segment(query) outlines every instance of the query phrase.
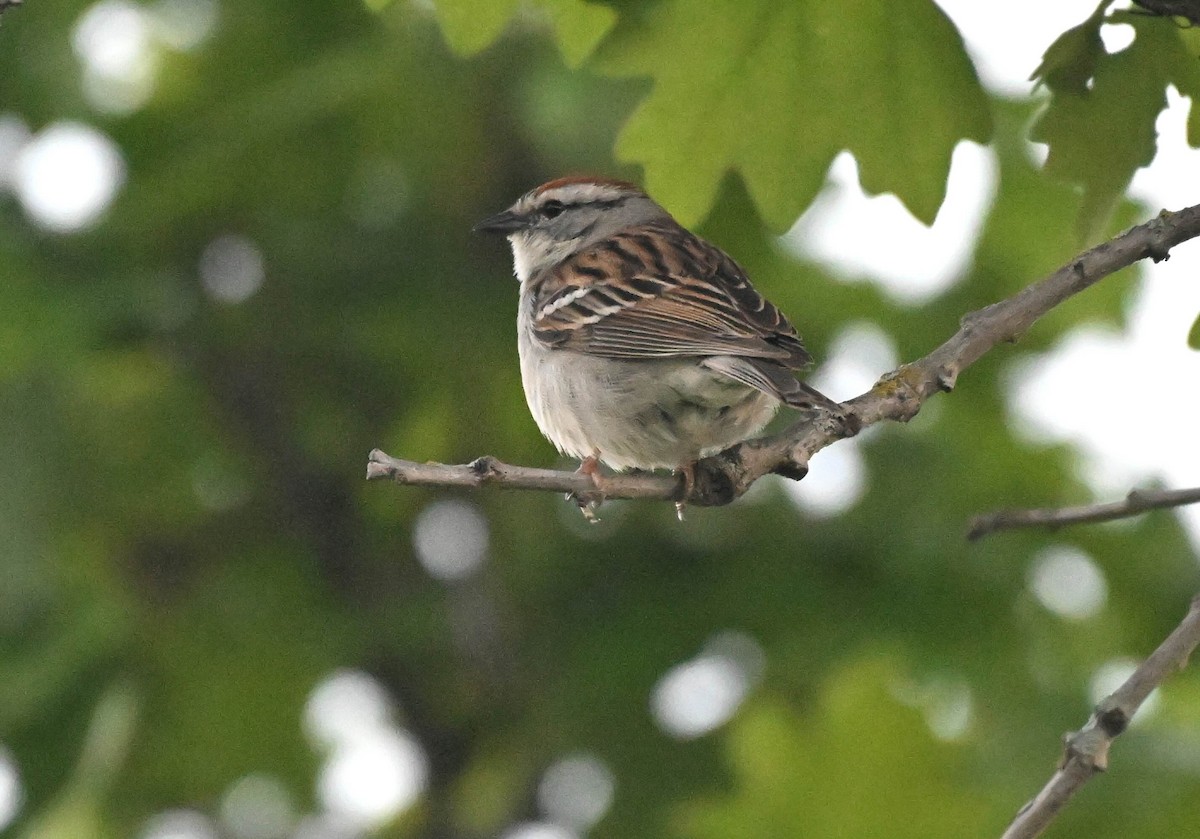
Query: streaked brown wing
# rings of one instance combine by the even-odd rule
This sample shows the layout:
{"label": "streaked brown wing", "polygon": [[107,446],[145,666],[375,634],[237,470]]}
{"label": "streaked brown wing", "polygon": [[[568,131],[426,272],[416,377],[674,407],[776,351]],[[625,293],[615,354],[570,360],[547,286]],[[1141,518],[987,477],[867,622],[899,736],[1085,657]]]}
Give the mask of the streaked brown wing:
{"label": "streaked brown wing", "polygon": [[631,359],[688,356],[732,355],[773,360],[797,370],[811,361],[792,326],[778,309],[755,291],[738,265],[720,250],[675,225],[663,223],[646,232],[622,232],[556,266],[540,284],[534,322],[535,335],[548,345],[600,356]]}

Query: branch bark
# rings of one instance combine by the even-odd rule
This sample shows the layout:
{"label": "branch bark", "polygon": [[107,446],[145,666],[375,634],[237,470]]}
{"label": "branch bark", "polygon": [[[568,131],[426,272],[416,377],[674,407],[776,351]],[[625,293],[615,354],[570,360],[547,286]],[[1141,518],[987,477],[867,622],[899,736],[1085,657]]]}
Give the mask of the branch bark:
{"label": "branch bark", "polygon": [[[798,480],[806,474],[811,455],[840,440],[855,435],[859,429],[886,420],[905,422],[915,416],[924,402],[936,393],[952,391],[960,374],[997,344],[1015,341],[1048,311],[1109,275],[1143,259],[1166,260],[1172,247],[1200,235],[1200,204],[1175,212],[1165,212],[1087,251],[1052,274],[1004,300],[963,316],[958,332],[926,356],[885,375],[871,390],[841,404],[849,420],[845,423],[825,414],[799,421],[780,434],[743,442],[697,463],[692,491],[681,499],[682,483],[674,477],[638,474],[605,477],[605,498],[647,498],[682,501],[699,506],[724,506],[745,493],[754,482],[771,472]],[[399,483],[444,486],[479,486],[493,484],[513,488],[571,492],[596,491],[589,478],[575,473],[510,466],[486,456],[466,465],[423,464],[395,459],[378,450],[370,454],[367,479],[391,478]]]}
{"label": "branch bark", "polygon": [[1107,770],[1109,750],[1114,739],[1122,733],[1150,693],[1173,672],[1186,666],[1190,655],[1200,643],[1200,594],[1192,600],[1190,608],[1183,620],[1162,643],[1117,690],[1098,704],[1088,722],[1081,730],[1065,735],[1063,755],[1059,767],[1037,796],[1022,808],[1000,839],[1032,839],[1040,835],[1075,793],[1096,774]]}
{"label": "branch bark", "polygon": [[1067,525],[1102,522],[1135,516],[1150,510],[1172,508],[1200,502],[1200,487],[1180,490],[1131,490],[1123,501],[1056,508],[1042,508],[1002,510],[974,517],[969,524],[967,538],[973,541],[995,532],[1010,529],[1041,527],[1054,530]]}
{"label": "branch bark", "polygon": [[1200,2],[1196,0],[1134,0],[1137,6],[1154,15],[1184,18],[1193,25],[1200,25]]}

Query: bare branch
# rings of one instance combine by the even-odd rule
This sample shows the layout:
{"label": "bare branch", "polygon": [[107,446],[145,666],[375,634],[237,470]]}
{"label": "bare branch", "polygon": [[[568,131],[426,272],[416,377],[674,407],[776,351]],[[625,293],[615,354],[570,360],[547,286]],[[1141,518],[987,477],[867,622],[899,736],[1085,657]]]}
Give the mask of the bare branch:
{"label": "bare branch", "polygon": [[[554,491],[582,495],[596,493],[596,486],[590,476],[582,473],[510,465],[486,455],[464,465],[448,465],[436,463],[419,463],[394,458],[377,449],[370,453],[367,471],[367,480],[389,477],[401,484],[433,486],[453,486],[477,488],[489,484],[515,489]],[[630,473],[603,476],[604,497],[624,499],[643,498],[659,499],[670,498],[680,490],[682,481],[673,476],[650,473]]]}
{"label": "bare branch", "polygon": [[1196,0],[1135,0],[1136,4],[1149,13],[1161,16],[1182,18],[1188,21],[1193,25],[1200,25],[1200,2]]}
{"label": "bare branch", "polygon": [[1123,501],[1056,508],[1040,508],[998,511],[974,517],[969,524],[967,538],[973,541],[995,532],[1009,529],[1042,527],[1053,530],[1066,525],[1104,522],[1138,515],[1149,510],[1171,508],[1200,502],[1200,487],[1180,490],[1132,490]]}
{"label": "bare branch", "polygon": [[1057,770],[1036,797],[1022,808],[1001,839],[1032,839],[1039,836],[1075,793],[1094,775],[1107,769],[1109,749],[1114,739],[1122,733],[1149,694],[1173,672],[1186,666],[1189,656],[1200,642],[1200,596],[1196,596],[1183,620],[1167,638],[1116,691],[1099,703],[1084,728],[1065,737],[1063,755]]}
{"label": "bare branch", "polygon": [[[923,358],[885,375],[870,391],[841,404],[849,420],[844,422],[826,413],[802,420],[778,435],[743,442],[696,464],[694,489],[684,501],[701,507],[728,504],[764,475],[774,473],[797,479],[805,475],[810,457],[832,443],[854,435],[861,428],[886,420],[909,421],[931,395],[952,390],[960,373],[998,344],[1017,340],[1038,319],[1059,304],[1111,274],[1146,258],[1163,261],[1175,245],[1200,235],[1200,208],[1200,204],[1177,212],[1167,212],[1079,255],[1075,260],[1009,298],[964,316],[958,332]],[[380,452],[373,453],[367,479],[391,477],[402,483],[420,483],[453,486],[480,486],[489,482],[512,488],[577,491],[584,478],[573,473],[505,466],[486,458],[488,476],[480,476],[472,466],[447,466],[396,461]],[[636,475],[606,477],[605,496],[676,500],[680,485],[673,479]],[[493,463],[502,476],[490,477]],[[614,491],[609,491],[608,481],[615,482]]]}

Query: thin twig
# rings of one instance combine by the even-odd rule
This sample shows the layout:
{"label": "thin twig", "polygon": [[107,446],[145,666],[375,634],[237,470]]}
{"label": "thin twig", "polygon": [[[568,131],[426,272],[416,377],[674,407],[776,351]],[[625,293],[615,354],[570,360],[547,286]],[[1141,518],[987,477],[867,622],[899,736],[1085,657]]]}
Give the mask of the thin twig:
{"label": "thin twig", "polygon": [[[832,443],[854,435],[861,428],[886,420],[909,421],[931,395],[952,390],[960,373],[998,344],[1017,340],[1037,320],[1059,304],[1111,274],[1146,258],[1163,261],[1175,245],[1200,235],[1200,205],[1163,214],[1085,252],[1059,270],[1008,298],[962,317],[960,328],[951,338],[923,358],[885,375],[870,391],[841,404],[849,420],[844,423],[827,414],[801,420],[780,434],[741,443],[696,464],[694,488],[684,501],[698,506],[717,506],[732,502],[764,475],[775,473],[797,479],[805,474],[811,456]],[[475,476],[472,467],[412,463],[374,452],[368,470],[368,479],[391,477],[398,482],[456,486],[478,486],[490,482],[511,488],[574,491],[582,481],[572,473],[504,465],[502,478]],[[638,475],[607,478],[617,483],[611,492],[605,485],[605,496],[677,500],[678,482],[672,478]]]}
{"label": "thin twig", "polygon": [[1150,510],[1171,508],[1200,502],[1200,487],[1180,490],[1132,490],[1123,501],[1056,508],[1042,508],[1003,510],[976,516],[969,523],[967,538],[972,541],[1001,530],[1042,527],[1053,530],[1067,525],[1102,522],[1131,517]]}
{"label": "thin twig", "polygon": [[[420,463],[397,459],[377,449],[370,452],[367,470],[367,480],[390,477],[399,483],[415,485],[468,487],[477,488],[488,484],[514,489],[563,492],[578,495],[587,495],[596,493],[596,485],[588,474],[510,465],[487,455],[464,465],[450,465],[435,463]],[[603,495],[608,498],[630,499],[637,498],[664,499],[679,491],[682,481],[674,476],[650,473],[629,473],[603,476]]]}
{"label": "thin twig", "polygon": [[1063,755],[1057,770],[1036,797],[1022,808],[1000,839],[1032,839],[1039,836],[1075,793],[1094,775],[1107,769],[1109,749],[1114,739],[1122,733],[1149,694],[1173,672],[1186,666],[1189,656],[1200,643],[1200,596],[1196,596],[1183,620],[1155,651],[1140,665],[1124,684],[1097,705],[1087,724],[1079,731],[1065,735]]}

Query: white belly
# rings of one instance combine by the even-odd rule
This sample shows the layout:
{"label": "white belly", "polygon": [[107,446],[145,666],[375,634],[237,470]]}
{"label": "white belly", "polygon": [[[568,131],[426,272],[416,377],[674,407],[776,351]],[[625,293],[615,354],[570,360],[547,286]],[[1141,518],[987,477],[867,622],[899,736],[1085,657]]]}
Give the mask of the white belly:
{"label": "white belly", "polygon": [[535,341],[523,322],[519,324],[519,349],[523,384],[528,406],[541,432],[563,453],[581,459],[597,453],[603,462],[616,469],[672,469],[717,452],[760,431],[777,411],[778,400],[699,365],[701,358],[628,361],[619,361],[544,347]]}

